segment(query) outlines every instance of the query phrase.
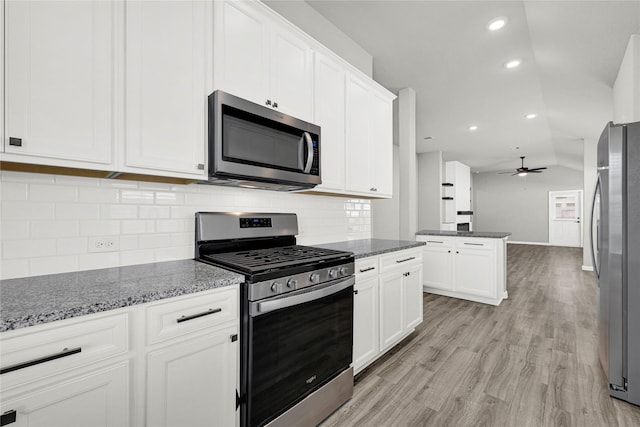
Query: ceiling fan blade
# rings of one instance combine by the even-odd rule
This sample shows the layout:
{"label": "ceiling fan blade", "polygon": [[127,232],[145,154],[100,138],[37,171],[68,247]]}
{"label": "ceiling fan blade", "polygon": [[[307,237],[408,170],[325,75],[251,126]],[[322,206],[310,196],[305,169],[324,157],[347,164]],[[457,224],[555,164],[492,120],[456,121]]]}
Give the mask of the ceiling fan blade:
{"label": "ceiling fan blade", "polygon": [[510,176],[515,176],[521,174],[518,172],[514,173]]}
{"label": "ceiling fan blade", "polygon": [[538,171],[543,170],[548,168],[546,167],[538,167],[540,168],[535,168],[529,169],[529,172],[536,171]]}
{"label": "ceiling fan blade", "polygon": [[512,171],[506,171],[502,172],[498,172],[498,174],[510,174],[514,172]]}

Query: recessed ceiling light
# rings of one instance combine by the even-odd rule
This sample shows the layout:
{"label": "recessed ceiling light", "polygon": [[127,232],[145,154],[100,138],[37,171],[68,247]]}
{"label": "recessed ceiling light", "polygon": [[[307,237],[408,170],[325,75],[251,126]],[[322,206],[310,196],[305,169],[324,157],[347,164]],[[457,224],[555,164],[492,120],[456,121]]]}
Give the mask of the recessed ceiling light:
{"label": "recessed ceiling light", "polygon": [[538,116],[536,115],[538,114],[532,113],[528,114],[527,113],[524,117],[527,119],[532,119]]}
{"label": "recessed ceiling light", "polygon": [[474,131],[478,129],[478,126],[476,125],[472,125],[468,128],[470,131]]}
{"label": "recessed ceiling light", "polygon": [[507,19],[506,17],[498,17],[489,22],[490,23],[486,26],[490,31],[494,31],[498,30],[502,28],[506,25]]}
{"label": "recessed ceiling light", "polygon": [[521,65],[522,61],[518,59],[515,59],[511,60],[506,63],[505,62],[505,67],[509,69],[515,68]]}

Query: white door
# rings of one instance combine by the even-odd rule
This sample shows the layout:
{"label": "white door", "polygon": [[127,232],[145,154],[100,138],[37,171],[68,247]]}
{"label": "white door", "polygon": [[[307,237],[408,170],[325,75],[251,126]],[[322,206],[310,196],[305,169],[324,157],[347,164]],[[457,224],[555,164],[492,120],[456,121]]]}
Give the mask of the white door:
{"label": "white door", "polygon": [[405,316],[404,321],[405,330],[413,329],[423,321],[423,289],[422,284],[423,280],[422,275],[422,266],[420,263],[416,263],[407,269],[406,275],[404,278],[404,290],[405,294],[404,299],[405,302],[404,309]]}
{"label": "white door", "polygon": [[370,194],[372,186],[372,161],[371,126],[371,97],[368,86],[363,82],[355,77],[348,75],[346,87],[346,190]]}
{"label": "white door", "polygon": [[210,333],[185,341],[181,341],[149,353],[147,357],[147,426],[233,426],[235,422],[236,373],[238,354],[238,341],[232,342],[230,337],[237,333],[237,328],[233,327],[214,333]]}
{"label": "white door", "polygon": [[549,192],[549,244],[557,246],[582,247],[582,190],[573,190],[571,191],[555,191]]}
{"label": "white door", "polygon": [[207,104],[206,81],[210,78],[205,59],[211,50],[207,42],[207,17],[210,12],[203,1],[130,1],[125,3],[126,13],[126,166],[130,167],[168,171],[203,177],[205,173],[206,118]]}
{"label": "white door", "polygon": [[357,371],[364,366],[378,354],[378,348],[379,330],[378,323],[379,319],[378,296],[378,276],[363,280],[357,280],[354,289],[354,308],[353,345],[353,361],[354,369]]}
{"label": "white door", "polygon": [[473,249],[471,248],[455,247],[454,270],[454,290],[462,293],[489,298],[496,298],[496,277],[494,251],[485,249]]}
{"label": "white door", "polygon": [[380,292],[379,296],[380,318],[380,350],[384,352],[397,342],[404,332],[404,304],[403,271],[397,271],[380,276],[379,286]]}
{"label": "white door", "polygon": [[373,186],[371,191],[377,195],[382,196],[382,195],[391,196],[393,192],[393,154],[392,150],[393,144],[393,122],[392,101],[385,97],[378,96],[375,92],[371,98],[372,129],[372,133],[371,137],[372,141],[372,174]]}
{"label": "white door", "polygon": [[452,269],[453,258],[452,251],[452,247],[439,247],[425,246],[423,249],[423,284],[427,287],[448,290],[453,290]]}

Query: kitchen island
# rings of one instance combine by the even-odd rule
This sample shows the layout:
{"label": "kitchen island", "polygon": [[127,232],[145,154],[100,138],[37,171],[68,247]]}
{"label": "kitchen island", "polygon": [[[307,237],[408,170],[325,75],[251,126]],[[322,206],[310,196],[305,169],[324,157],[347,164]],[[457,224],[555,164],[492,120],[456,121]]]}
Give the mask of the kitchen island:
{"label": "kitchen island", "polygon": [[506,243],[510,232],[484,232],[480,231],[464,232],[433,230],[421,230],[416,233],[416,240],[425,244],[422,250],[423,274],[423,288],[425,292],[468,300],[493,305],[499,305],[503,299],[508,298],[506,274]]}

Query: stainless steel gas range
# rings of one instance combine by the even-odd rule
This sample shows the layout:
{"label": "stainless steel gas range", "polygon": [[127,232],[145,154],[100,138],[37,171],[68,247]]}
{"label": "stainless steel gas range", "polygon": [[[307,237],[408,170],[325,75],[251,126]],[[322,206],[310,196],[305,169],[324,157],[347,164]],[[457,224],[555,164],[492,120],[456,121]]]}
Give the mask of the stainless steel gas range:
{"label": "stainless steel gas range", "polygon": [[353,253],[296,245],[298,231],[296,214],[270,213],[238,213],[198,212],[196,216],[196,259],[245,275],[245,282],[241,289],[240,387],[238,401],[242,426],[271,426],[316,425],[351,398],[353,390],[353,372],[352,368],[354,259]]}

